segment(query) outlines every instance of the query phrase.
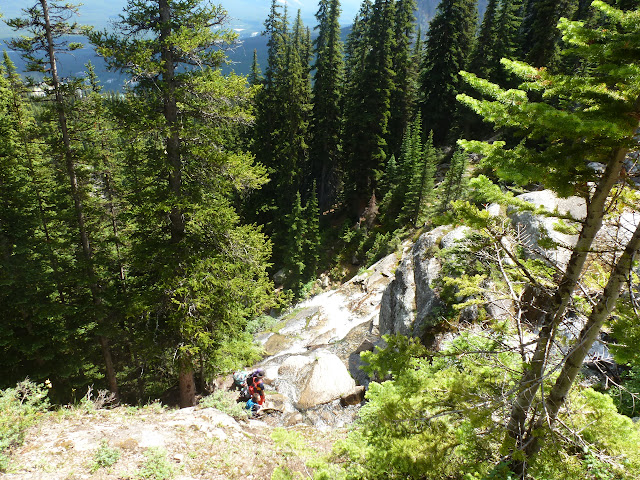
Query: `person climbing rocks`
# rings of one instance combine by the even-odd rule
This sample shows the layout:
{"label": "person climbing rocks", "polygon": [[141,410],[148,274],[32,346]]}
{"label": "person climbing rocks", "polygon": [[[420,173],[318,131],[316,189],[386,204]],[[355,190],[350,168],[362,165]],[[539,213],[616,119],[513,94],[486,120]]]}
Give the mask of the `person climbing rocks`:
{"label": "person climbing rocks", "polygon": [[253,394],[258,394],[258,401],[259,405],[263,405],[265,401],[265,393],[263,377],[265,372],[262,368],[257,368],[252,374],[248,376],[246,381],[249,393],[253,396]]}
{"label": "person climbing rocks", "polygon": [[246,402],[246,406],[245,408],[250,412],[252,416],[256,416],[259,411],[261,407],[261,405],[259,402],[260,398],[258,393],[254,393],[250,399]]}

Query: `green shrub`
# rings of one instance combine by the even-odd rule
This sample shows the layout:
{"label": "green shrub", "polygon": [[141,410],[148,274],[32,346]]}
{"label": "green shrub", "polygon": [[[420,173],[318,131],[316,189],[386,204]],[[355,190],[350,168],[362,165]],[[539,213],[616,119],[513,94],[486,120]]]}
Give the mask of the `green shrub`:
{"label": "green shrub", "polygon": [[100,445],[98,449],[95,453],[93,459],[93,463],[90,470],[91,470],[92,474],[101,468],[106,468],[110,467],[116,463],[119,459],[121,454],[119,449],[109,447],[107,440],[103,440]]}
{"label": "green shrub", "polygon": [[38,418],[49,406],[47,395],[47,388],[43,385],[36,384],[27,379],[15,387],[0,391],[0,471],[6,470],[8,463],[7,453],[9,449],[22,444],[27,429],[36,422]]}
{"label": "green shrub", "polygon": [[[362,354],[368,373],[381,381],[370,383],[366,396],[368,401],[360,411],[360,418],[346,440],[336,444],[335,450],[349,479],[422,479],[427,471],[429,480],[468,480],[509,479],[510,473],[501,463],[507,422],[514,393],[521,375],[522,361],[519,355],[503,348],[509,332],[485,332],[480,336],[464,333],[440,352],[429,352],[414,340],[399,336],[385,336],[387,348]],[[581,478],[595,480],[640,478],[640,428],[628,418],[618,413],[611,398],[592,390],[575,388],[560,416],[561,435],[548,434],[540,452],[530,463],[529,475],[530,480],[547,480],[565,478]],[[589,446],[584,452],[581,445]]]}
{"label": "green shrub", "polygon": [[282,467],[276,467],[272,473],[271,480],[293,480],[300,477],[299,475],[295,475],[295,473],[291,471],[288,467],[284,466]]}
{"label": "green shrub", "polygon": [[137,476],[138,479],[159,480],[167,480],[172,478],[175,474],[174,468],[169,461],[165,450],[157,447],[153,447],[145,450],[145,461]]}
{"label": "green shrub", "polygon": [[217,389],[212,394],[202,398],[199,405],[204,408],[214,408],[237,419],[246,419],[249,414],[245,407],[245,403],[236,401],[233,394]]}
{"label": "green shrub", "polygon": [[278,319],[269,315],[262,315],[248,321],[246,328],[246,331],[252,335],[261,332],[270,330],[273,327],[278,323]]}

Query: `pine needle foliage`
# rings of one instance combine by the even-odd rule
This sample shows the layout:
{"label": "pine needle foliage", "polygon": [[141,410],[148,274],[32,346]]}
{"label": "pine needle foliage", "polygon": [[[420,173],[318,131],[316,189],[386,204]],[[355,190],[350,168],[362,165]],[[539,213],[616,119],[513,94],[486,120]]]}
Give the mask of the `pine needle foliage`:
{"label": "pine needle foliage", "polygon": [[[128,129],[127,169],[131,183],[128,192],[134,228],[132,234],[130,288],[132,317],[143,321],[138,330],[145,332],[148,318],[156,318],[155,347],[178,353],[175,369],[179,373],[182,405],[192,405],[196,399],[193,372],[196,362],[215,358],[215,353],[241,335],[248,319],[271,303],[270,286],[266,271],[270,245],[257,227],[241,223],[233,202],[235,195],[258,188],[265,183],[265,171],[245,152],[224,148],[230,129],[253,121],[248,106],[254,92],[248,88],[244,77],[222,74],[219,68],[227,59],[219,46],[232,44],[236,36],[225,27],[229,15],[222,7],[197,0],[150,0],[129,3],[114,32],[93,33],[91,39],[110,67],[127,73],[137,83],[127,99],[127,113],[121,119]],[[212,373],[220,370],[220,365],[207,364]]]}

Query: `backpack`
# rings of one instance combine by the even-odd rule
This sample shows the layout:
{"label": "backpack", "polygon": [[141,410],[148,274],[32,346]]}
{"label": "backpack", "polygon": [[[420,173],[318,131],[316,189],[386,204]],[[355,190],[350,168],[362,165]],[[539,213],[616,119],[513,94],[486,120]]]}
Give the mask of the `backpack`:
{"label": "backpack", "polygon": [[245,371],[237,371],[239,372],[234,372],[233,377],[234,385],[239,388],[242,388],[246,383],[247,378],[249,374]]}

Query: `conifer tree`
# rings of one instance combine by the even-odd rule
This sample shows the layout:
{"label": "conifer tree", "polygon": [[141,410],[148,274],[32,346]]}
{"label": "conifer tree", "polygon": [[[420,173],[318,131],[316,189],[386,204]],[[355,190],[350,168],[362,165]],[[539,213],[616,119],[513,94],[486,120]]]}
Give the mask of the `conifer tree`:
{"label": "conifer tree", "polygon": [[[483,93],[492,95],[493,101],[479,101],[463,96],[459,98],[497,125],[517,129],[522,139],[516,146],[508,146],[502,141],[492,145],[473,142],[465,144],[475,151],[482,152],[501,178],[525,184],[535,179],[562,196],[579,195],[585,199],[587,213],[571,256],[545,307],[546,313],[540,321],[535,351],[526,363],[511,409],[503,448],[509,455],[509,467],[520,478],[526,478],[528,461],[537,453],[545,437],[556,421],[559,408],[563,405],[584,357],[613,307],[628,268],[629,259],[640,246],[640,230],[636,231],[612,273],[601,301],[594,307],[576,345],[554,370],[562,370],[550,392],[544,383],[549,373],[550,348],[582,274],[593,242],[602,225],[614,186],[619,181],[625,158],[631,147],[637,145],[636,135],[640,114],[640,89],[635,79],[640,71],[640,55],[635,47],[640,40],[640,11],[624,12],[597,0],[592,5],[610,18],[616,27],[591,29],[580,22],[561,21],[559,25],[572,54],[591,64],[591,69],[579,75],[560,75],[519,62],[504,61],[505,65],[525,81],[523,90],[506,90],[467,74],[468,81]],[[534,102],[529,99],[527,91],[541,92],[545,102]],[[600,174],[589,167],[590,162],[599,162],[606,166]],[[539,394],[545,401],[536,401]]]}
{"label": "conifer tree", "polygon": [[362,70],[364,63],[364,58],[367,48],[367,35],[369,23],[372,12],[372,0],[363,0],[359,10],[353,22],[351,32],[349,33],[345,47],[345,55],[346,59],[345,70],[345,75],[346,79],[349,84],[348,91],[353,91],[352,86],[355,84],[359,74]]}
{"label": "conifer tree", "polygon": [[499,58],[494,57],[497,53],[498,31],[499,26],[498,19],[498,0],[489,0],[486,8],[477,39],[470,57],[468,70],[483,78],[494,80],[495,76],[495,72],[499,67]]}
{"label": "conifer tree", "polygon": [[248,79],[250,85],[258,85],[262,83],[263,79],[261,70],[259,66],[257,55],[257,49],[254,49],[251,70]]}
{"label": "conifer tree", "polygon": [[[424,146],[423,144],[421,155],[415,164],[414,171],[407,193],[403,210],[403,214],[410,223],[415,227],[419,227],[424,223],[428,216],[428,210],[435,196],[435,176],[437,165],[437,157],[435,149],[433,145],[433,136],[431,132]],[[420,129],[421,127],[420,123],[416,122]]]}
{"label": "conifer tree", "polygon": [[422,139],[422,128],[421,117],[419,113],[405,131],[398,161],[393,155],[388,163],[384,178],[385,194],[380,205],[380,209],[384,225],[390,230],[401,228],[408,223],[415,225],[424,217],[426,205],[433,193],[436,157],[432,142],[431,135],[426,145]]}
{"label": "conifer tree", "polygon": [[433,131],[435,146],[444,144],[457,116],[457,103],[455,99],[460,90],[462,83],[459,72],[465,68],[468,55],[473,45],[477,14],[476,3],[472,0],[444,0],[439,4],[436,14],[431,22],[425,46],[423,69],[421,73],[421,88],[423,97],[421,102],[422,116],[425,131]]}
{"label": "conifer tree", "polygon": [[319,265],[320,257],[321,238],[320,225],[320,211],[316,193],[317,189],[314,181],[308,200],[305,206],[305,232],[304,236],[305,242],[305,275],[307,280],[312,280],[315,276]]}
{"label": "conifer tree", "polygon": [[411,50],[411,45],[414,38],[416,1],[412,0],[400,0],[395,4],[394,41],[392,68],[395,76],[391,94],[391,112],[389,124],[388,142],[389,146],[388,151],[394,154],[398,154],[402,138],[405,130],[409,124],[415,108],[415,83],[417,71],[413,66],[414,54]]}
{"label": "conifer tree", "polygon": [[[102,326],[105,322],[106,314],[100,284],[102,279],[98,278],[94,258],[94,251],[87,226],[86,208],[87,186],[83,186],[78,174],[78,160],[71,142],[69,129],[67,97],[74,87],[62,81],[58,73],[57,55],[80,48],[82,44],[68,41],[68,37],[84,32],[77,23],[68,21],[77,13],[77,5],[40,0],[36,5],[24,10],[26,17],[9,20],[8,25],[17,30],[26,29],[32,34],[11,41],[10,45],[21,52],[29,71],[45,73],[53,97],[59,138],[53,148],[60,148],[72,200],[75,222],[82,253],[84,274],[87,280],[93,306],[92,317]],[[108,337],[99,333],[98,338],[104,359],[109,389],[118,396],[118,387]]]}
{"label": "conifer tree", "polygon": [[[116,33],[95,32],[91,39],[112,68],[125,71],[138,81],[127,116],[131,142],[130,176],[141,188],[131,192],[136,195],[132,214],[136,221],[133,236],[129,293],[134,296],[135,317],[154,318],[158,326],[155,339],[163,348],[176,353],[181,406],[189,406],[195,403],[194,370],[199,359],[204,362],[243,331],[247,319],[269,303],[265,261],[270,252],[264,238],[254,226],[241,224],[231,201],[235,192],[259,187],[264,181],[263,174],[248,155],[225,150],[221,142],[228,127],[251,121],[247,108],[250,93],[244,78],[233,75],[223,76],[218,68],[225,60],[224,52],[214,47],[234,41],[234,36],[226,30],[227,12],[221,7],[195,0],[147,0],[128,4],[125,13],[116,25]],[[195,63],[201,67],[197,70],[185,68]],[[208,365],[215,372],[218,366]]]}
{"label": "conifer tree", "polygon": [[[306,179],[304,173],[309,171],[309,124],[312,106],[311,101],[310,61],[311,51],[307,29],[305,29],[301,19],[301,13],[298,9],[295,26],[290,43],[287,47],[287,56],[286,69],[284,73],[284,91],[287,95],[282,99],[285,112],[284,124],[279,126],[284,132],[282,150],[282,154],[278,171],[278,177],[283,179],[288,178],[291,192],[300,190],[305,184]],[[288,156],[289,166],[283,165]]]}
{"label": "conifer tree", "polygon": [[339,185],[341,169],[341,106],[344,77],[343,45],[340,39],[340,4],[339,0],[321,0],[316,14],[318,35],[314,42],[314,49],[316,58],[313,88],[313,105],[311,129],[311,144],[310,153],[312,174],[317,186],[317,201],[323,211],[335,201]]}
{"label": "conifer tree", "polygon": [[502,0],[498,11],[496,29],[496,41],[494,46],[495,50],[493,56],[498,65],[494,72],[492,79],[497,83],[504,85],[511,85],[512,79],[500,63],[501,58],[515,59],[519,59],[519,33],[522,22],[522,15],[523,5],[522,0]]}
{"label": "conifer tree", "polygon": [[571,17],[572,11],[578,7],[578,0],[527,0],[520,38],[521,42],[521,50],[523,58],[527,63],[537,67],[551,66],[557,58],[557,48],[560,37],[560,32],[557,27],[558,20],[562,17]]}
{"label": "conifer tree", "polygon": [[4,373],[0,382],[0,388],[7,388],[28,376],[35,381],[43,381],[49,377],[58,387],[81,370],[87,359],[84,351],[73,352],[82,344],[74,339],[79,331],[73,327],[77,318],[67,304],[71,290],[66,273],[69,271],[64,252],[66,244],[53,201],[59,186],[40,143],[34,117],[26,99],[26,89],[5,52],[4,63],[0,63],[0,145],[0,280],[2,285],[0,300],[3,320],[0,324],[0,343],[3,347],[0,365]]}
{"label": "conifer tree", "polygon": [[465,188],[465,174],[467,162],[467,157],[463,150],[457,149],[453,155],[450,164],[444,179],[438,190],[440,199],[439,210],[442,214],[450,208],[450,203],[461,198]]}
{"label": "conifer tree", "polygon": [[274,1],[263,33],[268,36],[269,53],[263,88],[256,100],[257,113],[256,117],[254,149],[257,159],[269,169],[270,183],[253,198],[261,214],[258,220],[266,226],[266,230],[275,243],[274,259],[277,264],[286,258],[285,249],[288,225],[283,221],[291,209],[297,193],[303,189],[306,178],[304,173],[309,171],[309,121],[311,113],[311,93],[309,59],[311,53],[308,33],[302,24],[299,13],[293,31],[289,28],[286,8],[282,11],[279,4]]}
{"label": "conifer tree", "polygon": [[[284,87],[284,77],[288,38],[288,22],[280,4],[272,0],[269,15],[265,21],[265,29],[261,34],[267,36],[268,56],[264,74],[263,87],[256,97],[256,115],[253,138],[253,151],[258,162],[266,167],[271,181],[262,190],[253,196],[251,210],[258,212],[259,220],[266,228],[267,233],[273,235],[277,230],[284,231],[284,226],[279,220],[283,216],[278,214],[276,201],[280,188],[278,150],[282,141],[280,137],[282,128],[285,122],[282,105],[284,97],[287,93]],[[288,198],[291,203],[293,198],[282,191],[282,196]]]}
{"label": "conifer tree", "polygon": [[350,195],[355,201],[351,206],[361,213],[364,202],[370,199],[377,187],[378,178],[386,162],[387,151],[388,122],[390,117],[390,102],[394,79],[392,60],[392,53],[394,46],[394,27],[395,13],[393,1],[387,0],[376,0],[371,7],[371,13],[366,34],[362,38],[362,44],[356,46],[353,61],[358,62],[362,60],[362,68],[360,72],[352,66],[349,71],[355,76],[349,82],[345,112],[345,152],[347,156]]}
{"label": "conifer tree", "polygon": [[294,292],[296,298],[301,293],[305,278],[305,237],[306,225],[304,211],[302,204],[301,195],[297,191],[290,213],[286,214],[287,229],[288,233],[286,251],[284,264],[287,271],[287,274],[285,286]]}

